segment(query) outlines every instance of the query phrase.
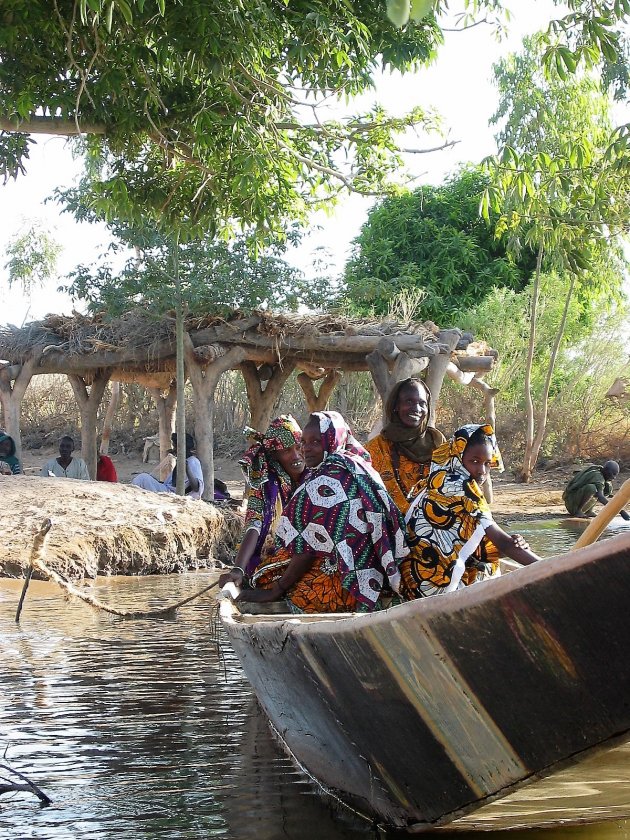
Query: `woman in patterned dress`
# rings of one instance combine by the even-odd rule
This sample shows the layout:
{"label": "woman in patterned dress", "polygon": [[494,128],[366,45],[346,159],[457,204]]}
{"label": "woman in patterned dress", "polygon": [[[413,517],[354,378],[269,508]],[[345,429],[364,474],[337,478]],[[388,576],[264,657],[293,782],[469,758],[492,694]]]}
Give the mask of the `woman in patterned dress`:
{"label": "woman in patterned dress", "polygon": [[406,514],[410,504],[408,497],[415,486],[427,476],[433,450],[446,440],[440,431],[427,425],[431,408],[431,393],[420,378],[408,378],[397,383],[389,394],[385,408],[386,424],[380,434],[367,443],[373,466],[381,476],[390,495],[402,513]]}
{"label": "woman in patterned dress", "polygon": [[353,437],[343,417],[336,412],[316,412],[311,415],[303,434],[304,458],[311,471],[303,485],[294,493],[283,513],[276,534],[275,549],[251,580],[259,591],[243,593],[243,598],[249,601],[270,602],[286,598],[290,610],[297,613],[342,612],[367,612],[383,607],[382,595],[397,592],[400,584],[399,563],[408,550],[404,538],[404,523],[378,475],[371,465],[368,453]]}
{"label": "woman in patterned dress", "polygon": [[401,592],[408,599],[448,593],[498,573],[500,553],[526,565],[539,560],[519,534],[509,535],[495,524],[481,488],[491,468],[501,466],[500,455],[491,425],[471,425],[460,428],[452,438],[434,451],[428,478],[411,504],[405,520],[408,525],[407,536],[410,552],[401,564],[402,585]]}
{"label": "woman in patterned dress", "polygon": [[281,415],[271,422],[266,432],[260,433],[248,427],[244,431],[254,442],[239,461],[248,482],[248,498],[244,533],[232,569],[219,578],[220,586],[232,581],[239,587],[254,572],[267,552],[273,545],[275,533],[283,508],[304,476],[306,466],[301,446],[302,431],[296,420],[290,415]]}

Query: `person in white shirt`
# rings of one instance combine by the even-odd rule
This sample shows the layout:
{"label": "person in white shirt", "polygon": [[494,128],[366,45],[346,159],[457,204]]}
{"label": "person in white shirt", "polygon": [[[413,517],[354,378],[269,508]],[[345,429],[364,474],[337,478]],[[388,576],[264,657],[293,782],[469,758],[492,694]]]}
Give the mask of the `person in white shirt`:
{"label": "person in white shirt", "polygon": [[[201,464],[195,453],[195,442],[193,436],[186,433],[186,462],[185,495],[191,499],[200,499],[204,489],[204,482]],[[132,479],[131,484],[142,489],[154,492],[171,493],[176,493],[177,464],[164,483],[159,481],[148,473],[141,473]],[[176,454],[177,448],[177,436],[174,432],[171,437],[173,444],[172,454]]]}
{"label": "person in white shirt", "polygon": [[40,471],[40,476],[45,477],[62,477],[83,480],[91,480],[87,466],[84,460],[79,457],[73,457],[73,453],[75,446],[73,438],[66,435],[61,438],[59,444],[59,457],[50,459]]}

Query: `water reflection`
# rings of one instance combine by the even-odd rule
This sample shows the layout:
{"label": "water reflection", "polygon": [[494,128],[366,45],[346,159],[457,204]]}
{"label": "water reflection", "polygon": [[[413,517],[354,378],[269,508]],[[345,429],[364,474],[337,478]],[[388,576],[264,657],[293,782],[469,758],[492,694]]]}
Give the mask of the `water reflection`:
{"label": "water reflection", "polygon": [[[126,620],[95,611],[84,604],[66,601],[55,586],[32,582],[19,627],[13,620],[22,582],[3,580],[0,584],[0,746],[8,745],[7,760],[38,783],[54,801],[43,809],[33,796],[2,797],[0,837],[13,839],[122,838],[259,838],[263,840],[331,840],[379,837],[369,824],[322,796],[276,745],[230,647],[213,643],[209,625],[213,602],[208,595],[181,610],[176,619]],[[210,573],[179,576],[99,579],[97,597],[121,607],[156,607],[182,598],[211,582]],[[624,821],[562,832],[560,836],[607,840],[628,837],[628,824]]]}
{"label": "water reflection", "polygon": [[[587,519],[582,521],[567,517],[559,519],[502,523],[502,526],[511,532],[519,532],[527,539],[533,551],[545,557],[549,557],[572,549],[588,524]],[[615,517],[602,535],[602,539],[609,538],[618,534],[630,531],[630,523],[625,522],[621,517]]]}

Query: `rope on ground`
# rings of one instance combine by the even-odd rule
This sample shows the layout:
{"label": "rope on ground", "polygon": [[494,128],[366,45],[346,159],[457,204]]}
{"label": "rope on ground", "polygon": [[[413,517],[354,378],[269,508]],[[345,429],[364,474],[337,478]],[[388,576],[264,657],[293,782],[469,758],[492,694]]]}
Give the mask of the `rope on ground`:
{"label": "rope on ground", "polygon": [[[128,610],[115,608],[101,602],[91,595],[82,591],[67,581],[55,571],[47,566],[42,556],[45,542],[45,538],[51,527],[51,520],[45,520],[35,539],[31,555],[31,569],[36,568],[70,595],[99,610],[125,618],[143,618],[164,617],[174,613],[181,607],[198,598],[210,590],[218,586],[218,579],[194,594],[176,603],[158,609],[146,610]],[[23,597],[20,603],[20,610]]]}

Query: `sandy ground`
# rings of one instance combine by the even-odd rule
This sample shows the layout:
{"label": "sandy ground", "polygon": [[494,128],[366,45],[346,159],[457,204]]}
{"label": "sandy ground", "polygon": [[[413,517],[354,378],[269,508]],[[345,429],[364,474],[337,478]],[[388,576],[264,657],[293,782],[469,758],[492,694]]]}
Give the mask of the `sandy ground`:
{"label": "sandy ground", "polygon": [[[132,477],[140,472],[156,470],[157,462],[143,464],[139,455],[119,455],[114,458],[120,481],[117,485],[101,482],[81,482],[62,479],[39,479],[39,471],[46,460],[58,454],[54,448],[25,452],[23,460],[25,477],[0,477],[4,514],[0,523],[0,575],[20,578],[28,564],[34,535],[45,517],[53,519],[53,527],[46,546],[46,557],[52,568],[70,577],[93,577],[97,574],[146,574],[179,571],[211,564],[214,557],[229,560],[235,548],[243,519],[231,511],[222,511],[209,504],[181,499],[170,494],[152,494],[128,485]],[[560,496],[572,469],[538,472],[530,485],[517,484],[507,473],[494,479],[494,501],[492,507],[497,522],[507,529],[517,530],[519,520],[567,517]],[[215,464],[217,477],[225,481],[234,498],[241,498],[245,486],[236,459],[219,458]],[[627,476],[627,472],[616,481],[618,487]]]}
{"label": "sandy ground", "polygon": [[[29,562],[34,537],[45,518],[51,518],[53,525],[45,545],[44,560],[49,567],[69,578],[94,577],[98,574],[149,574],[174,572],[213,565],[215,559],[231,560],[242,526],[242,517],[231,511],[224,511],[203,502],[183,499],[171,494],[150,493],[129,485],[132,476],[157,464],[143,465],[139,458],[116,457],[116,465],[121,481],[117,484],[39,477],[39,471],[46,461],[57,454],[56,450],[42,450],[25,453],[23,460],[24,476],[8,477],[0,476],[0,491],[3,500],[4,512],[0,524],[0,576],[21,577]],[[242,492],[242,482],[230,482],[231,491]]]}

